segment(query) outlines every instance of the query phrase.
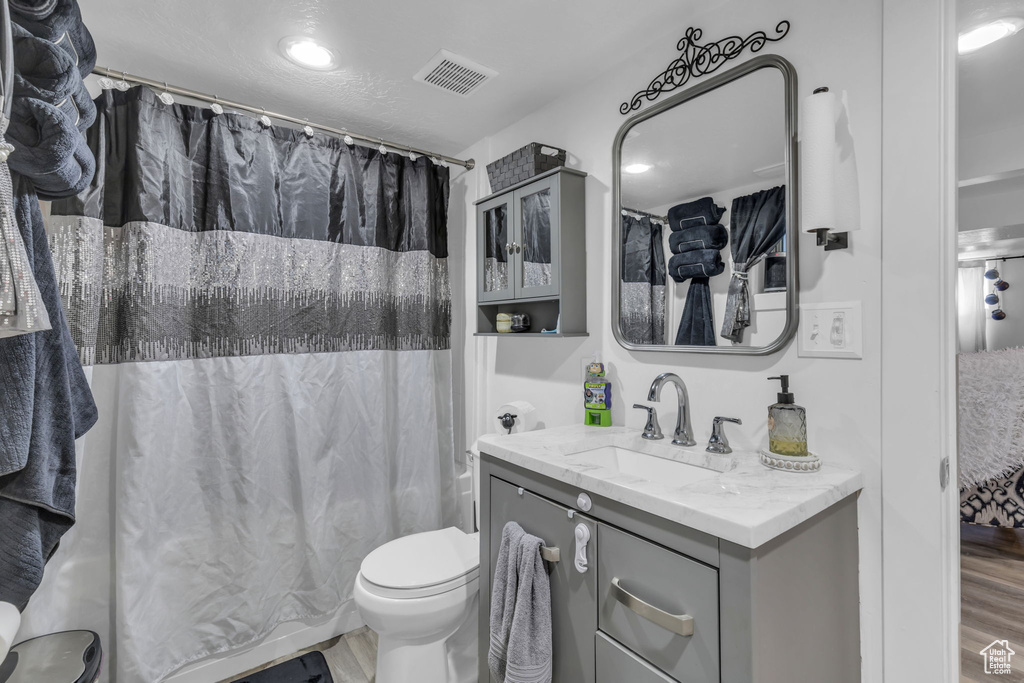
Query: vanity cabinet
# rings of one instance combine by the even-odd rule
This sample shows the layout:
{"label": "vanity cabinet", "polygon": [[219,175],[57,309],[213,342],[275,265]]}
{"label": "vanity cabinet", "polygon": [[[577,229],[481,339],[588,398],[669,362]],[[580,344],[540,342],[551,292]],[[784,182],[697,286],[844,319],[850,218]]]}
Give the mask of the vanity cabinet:
{"label": "vanity cabinet", "polygon": [[531,319],[530,333],[514,333],[519,336],[539,334],[541,329],[554,329],[558,323],[560,337],[586,334],[586,256],[584,206],[585,173],[562,166],[494,194],[477,202],[477,272],[478,334],[497,334],[496,318],[498,313],[527,313]]}
{"label": "vanity cabinet", "polygon": [[[791,683],[798,681],[860,682],[857,525],[855,497],[850,496],[756,549],[746,548],[494,458],[485,452],[481,455],[480,682],[492,681],[487,665],[491,580],[504,525],[512,520],[559,551],[559,562],[549,562],[553,625],[553,680],[561,683]],[[586,549],[586,572],[574,566],[576,524],[584,524],[591,533]],[[590,505],[579,496],[586,492]]]}

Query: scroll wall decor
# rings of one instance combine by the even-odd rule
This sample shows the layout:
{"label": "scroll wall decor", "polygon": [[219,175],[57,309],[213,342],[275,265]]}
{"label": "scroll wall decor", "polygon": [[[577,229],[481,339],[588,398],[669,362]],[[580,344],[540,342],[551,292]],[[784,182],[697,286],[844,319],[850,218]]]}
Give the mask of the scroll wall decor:
{"label": "scroll wall decor", "polygon": [[624,115],[640,108],[644,101],[653,102],[663,93],[672,91],[684,85],[692,78],[713,73],[728,61],[740,56],[744,50],[749,47],[752,53],[757,53],[769,42],[778,42],[788,34],[791,22],[784,20],[776,24],[774,37],[770,37],[763,31],[757,31],[744,38],[732,36],[702,45],[698,44],[703,34],[702,29],[690,27],[677,44],[677,49],[681,54],[650,82],[646,89],[639,91],[628,101],[620,104],[620,113]]}

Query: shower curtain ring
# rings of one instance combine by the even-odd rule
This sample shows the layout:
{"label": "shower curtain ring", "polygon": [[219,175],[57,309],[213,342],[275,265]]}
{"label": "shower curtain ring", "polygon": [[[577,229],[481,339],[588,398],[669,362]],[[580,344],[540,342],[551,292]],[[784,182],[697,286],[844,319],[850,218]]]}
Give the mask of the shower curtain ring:
{"label": "shower curtain ring", "polygon": [[265,107],[261,107],[262,114],[259,119],[259,123],[265,128],[269,128],[272,124],[271,120],[266,114]]}
{"label": "shower curtain ring", "polygon": [[174,102],[173,96],[167,91],[167,84],[165,80],[163,83],[164,90],[159,96],[160,101],[167,105],[172,105]]}

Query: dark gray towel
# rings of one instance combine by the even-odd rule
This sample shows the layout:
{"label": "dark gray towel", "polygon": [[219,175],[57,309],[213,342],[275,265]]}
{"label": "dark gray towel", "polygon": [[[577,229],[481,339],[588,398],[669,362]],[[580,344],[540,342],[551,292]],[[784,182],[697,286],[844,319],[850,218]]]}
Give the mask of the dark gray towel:
{"label": "dark gray towel", "polygon": [[12,102],[12,117],[8,130],[8,138],[15,149],[7,161],[11,170],[27,177],[34,183],[40,197],[48,200],[77,195],[89,186],[95,172],[95,158],[84,137],[63,112],[52,105],[34,98],[17,97]]}
{"label": "dark gray towel", "polygon": [[64,50],[50,42],[34,36],[25,29],[12,23],[13,48],[15,72],[14,77],[14,97],[35,98],[55,106],[65,113],[80,131],[85,131],[96,119],[96,106],[91,98],[74,61]]}
{"label": "dark gray towel", "polygon": [[712,197],[705,197],[694,201],[674,206],[669,210],[667,215],[670,224],[671,230],[676,231],[699,225],[711,225],[719,223],[721,218],[725,211],[725,207],[717,206]]}
{"label": "dark gray towel", "polygon": [[32,184],[23,177],[14,176],[15,212],[30,262],[53,327],[48,331],[0,339],[0,478],[0,600],[23,608],[41,579],[44,563],[53,553],[62,534],[74,524],[76,464],[74,442],[96,423],[97,411],[69,331],[60,300],[41,212]]}
{"label": "dark gray towel", "polygon": [[672,232],[669,237],[670,249],[672,253],[677,254],[700,249],[723,249],[728,243],[729,236],[727,228],[719,224],[695,226]]}
{"label": "dark gray towel", "polygon": [[712,301],[708,278],[696,277],[691,279],[675,342],[676,345],[717,346],[715,331]]}
{"label": "dark gray towel", "polygon": [[9,4],[12,11],[22,16],[37,19],[44,19],[52,13],[56,8],[57,4],[57,0],[9,0]]}
{"label": "dark gray towel", "polygon": [[11,7],[14,22],[19,24],[35,36],[42,38],[58,45],[72,56],[82,78],[90,74],[96,62],[96,49],[91,35],[83,23],[78,4],[75,0],[58,0],[52,3],[22,1],[12,2]]}
{"label": "dark gray towel", "polygon": [[488,665],[493,676],[500,683],[549,683],[552,679],[552,633],[550,583],[544,563],[540,555],[541,539],[526,533],[517,522],[508,522],[503,529],[492,585],[490,616],[490,643],[488,653]]}
{"label": "dark gray towel", "polygon": [[688,279],[697,277],[708,278],[721,274],[724,270],[724,263],[718,249],[700,249],[673,255],[670,259],[668,266],[668,274],[677,282],[682,282]]}

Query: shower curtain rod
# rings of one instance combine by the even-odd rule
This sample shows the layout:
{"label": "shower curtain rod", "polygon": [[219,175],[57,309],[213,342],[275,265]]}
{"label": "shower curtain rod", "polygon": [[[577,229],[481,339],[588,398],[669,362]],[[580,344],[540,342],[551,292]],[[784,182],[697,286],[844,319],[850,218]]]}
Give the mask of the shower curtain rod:
{"label": "shower curtain rod", "polygon": [[201,101],[212,103],[217,103],[226,108],[236,109],[293,123],[302,126],[307,126],[340,137],[348,136],[354,139],[374,145],[383,145],[387,148],[407,152],[412,152],[418,155],[444,161],[471,169],[475,168],[475,159],[463,160],[410,146],[360,134],[346,130],[309,122],[289,115],[274,112],[210,95],[147,78],[108,68],[96,66],[91,73],[96,75],[111,78],[119,78],[124,81],[148,86],[155,89]]}
{"label": "shower curtain rod", "polygon": [[667,217],[636,209],[632,209],[627,207],[622,207],[621,210],[630,213],[641,215],[650,218],[659,220],[667,224],[669,222]]}

